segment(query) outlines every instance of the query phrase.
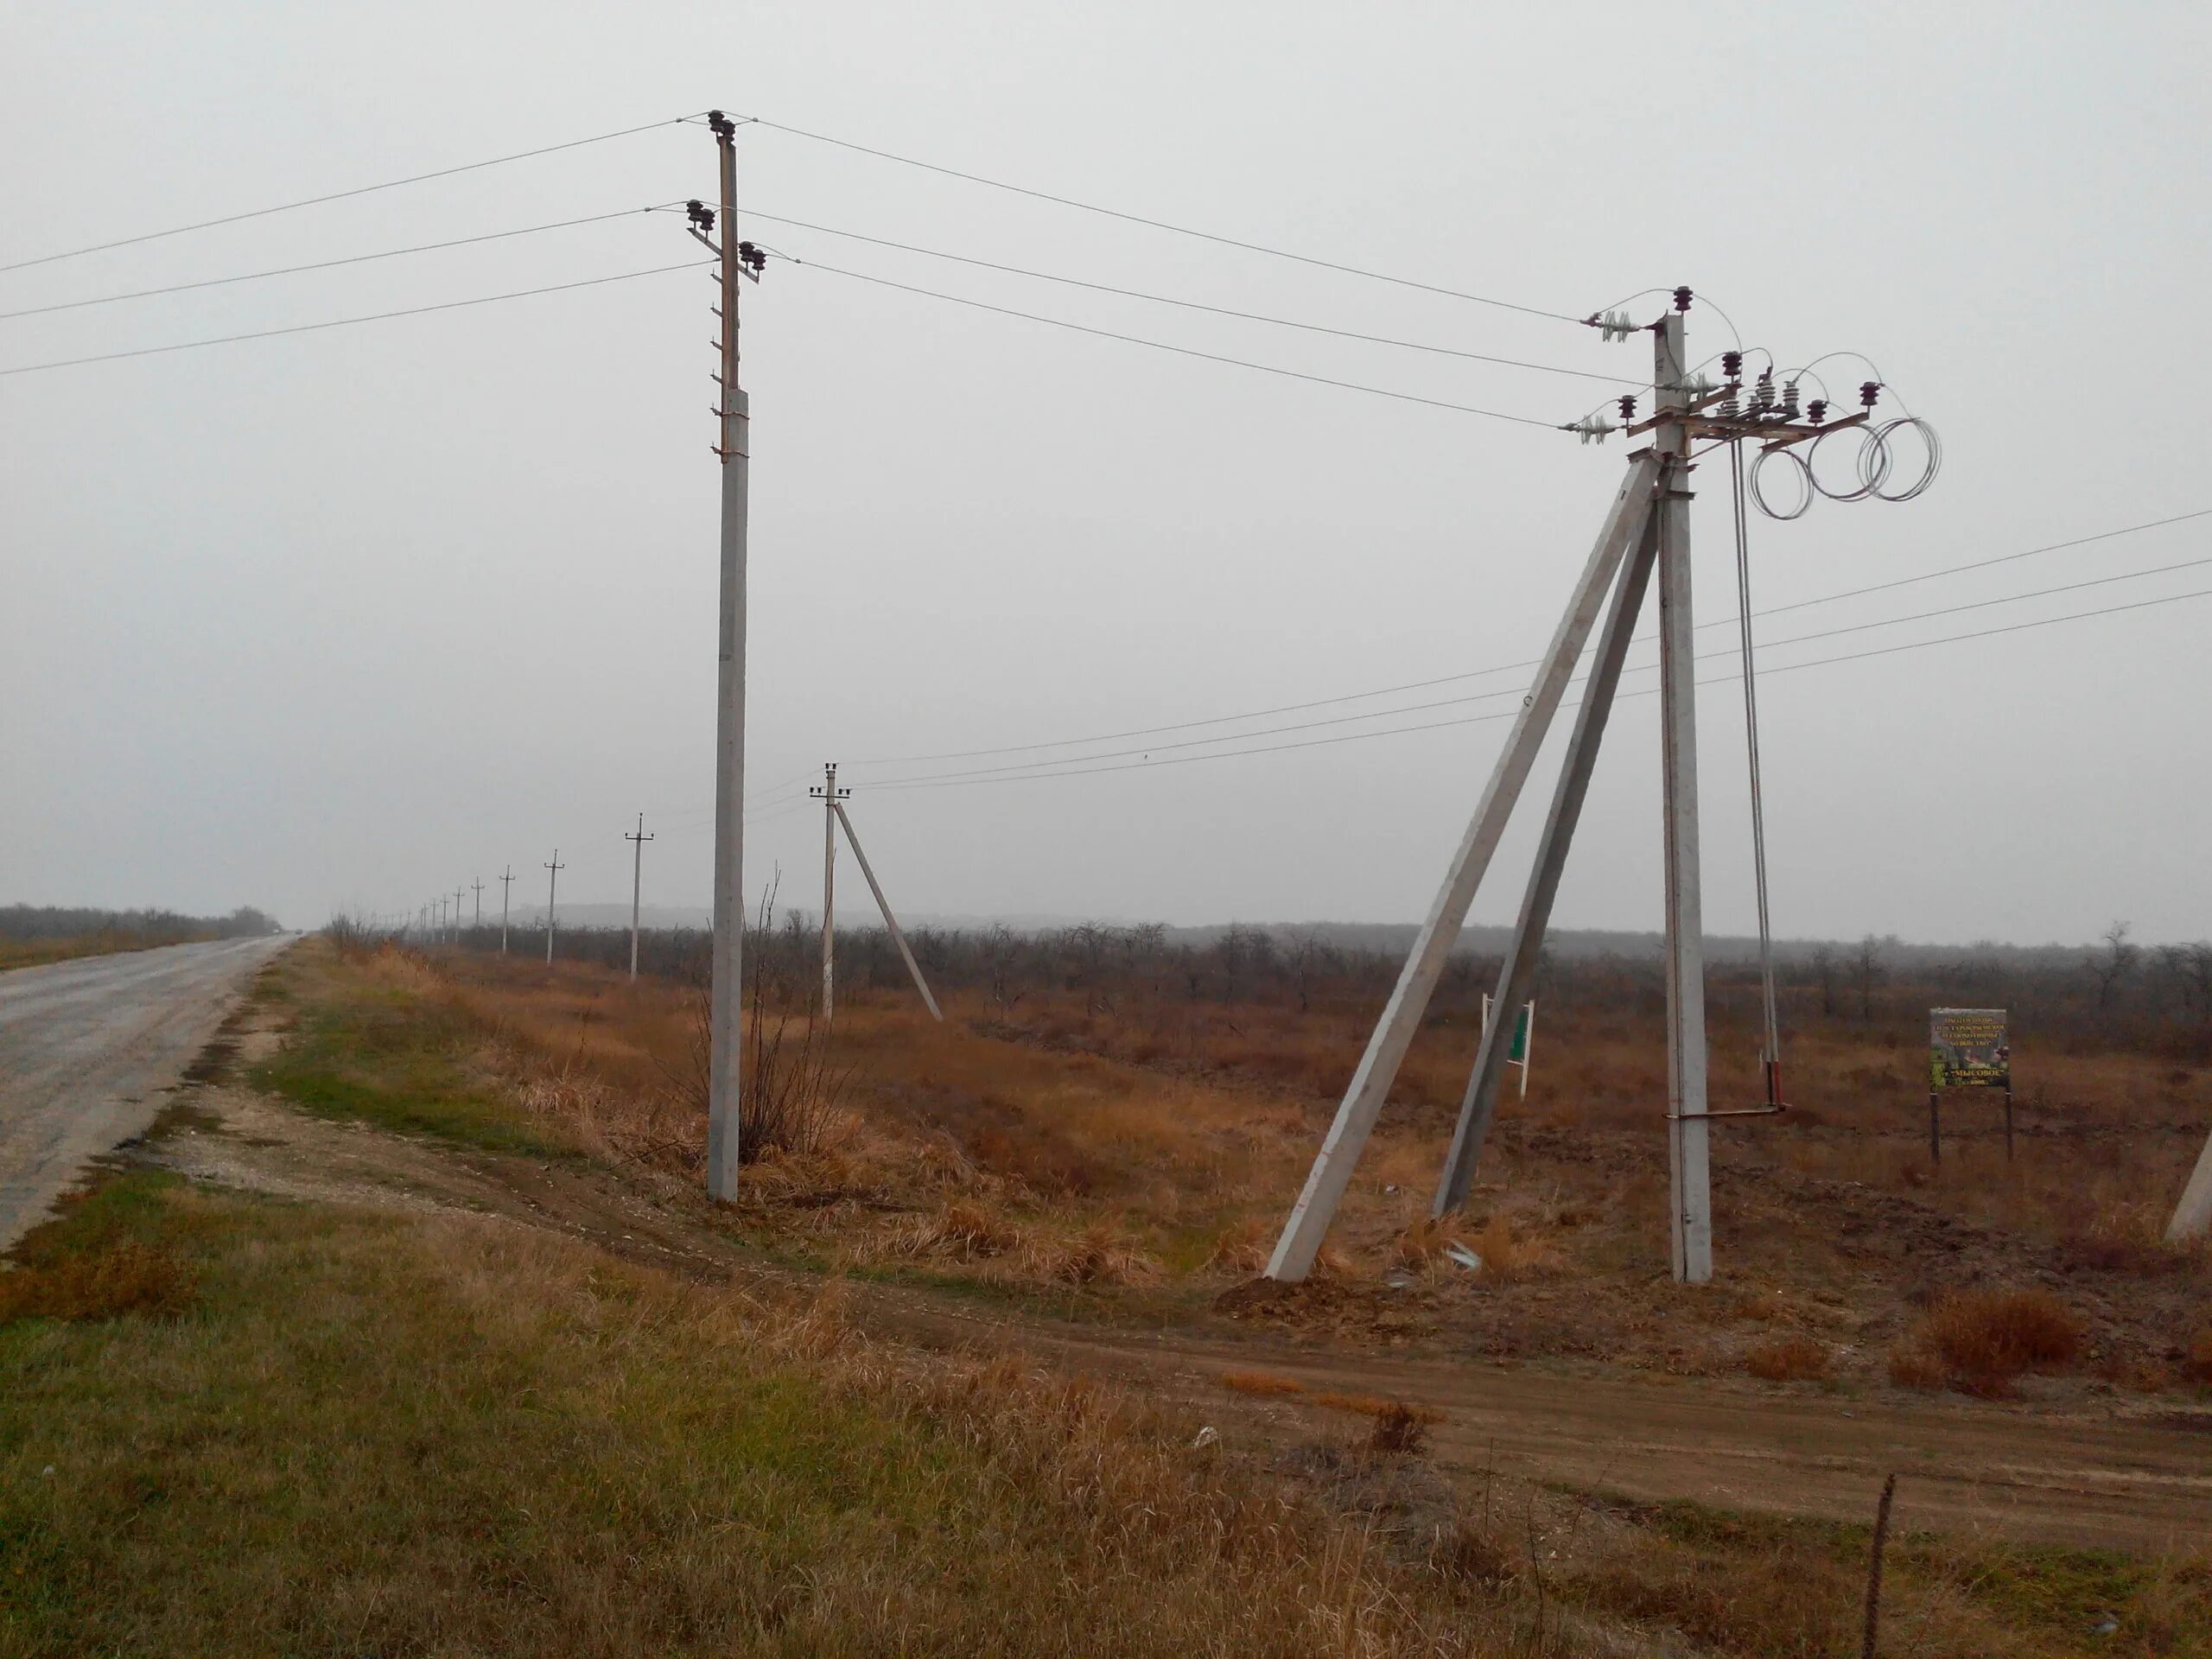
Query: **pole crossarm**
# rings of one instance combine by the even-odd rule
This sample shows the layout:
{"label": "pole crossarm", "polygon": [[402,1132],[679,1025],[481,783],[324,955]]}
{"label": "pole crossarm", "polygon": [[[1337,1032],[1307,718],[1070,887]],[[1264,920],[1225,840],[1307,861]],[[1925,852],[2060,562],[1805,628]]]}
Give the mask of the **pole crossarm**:
{"label": "pole crossarm", "polygon": [[1573,670],[1623,559],[1643,540],[1660,467],[1652,451],[1633,454],[1590,556],[1459,847],[1271,1255],[1266,1276],[1284,1282],[1306,1277],[1465,923],[1466,914],[1573,676]]}

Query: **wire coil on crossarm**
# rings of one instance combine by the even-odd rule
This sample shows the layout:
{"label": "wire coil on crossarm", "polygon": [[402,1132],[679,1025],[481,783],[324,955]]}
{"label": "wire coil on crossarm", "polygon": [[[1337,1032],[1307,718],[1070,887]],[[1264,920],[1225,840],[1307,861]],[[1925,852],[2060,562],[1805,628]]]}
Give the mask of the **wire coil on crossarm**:
{"label": "wire coil on crossarm", "polygon": [[[1803,448],[1765,448],[1749,468],[1748,492],[1753,505],[1768,518],[1788,521],[1802,517],[1817,496],[1844,504],[1875,499],[1895,503],[1912,500],[1926,491],[1941,474],[1943,449],[1936,429],[1924,418],[1907,415],[1879,423],[1824,432]],[[1826,445],[1842,437],[1845,429],[1857,432],[1860,443],[1851,467],[1857,483],[1849,488],[1834,480],[1836,466],[1831,460],[1827,477],[1821,472],[1821,454]],[[1923,457],[1919,472],[1910,482],[1898,484],[1899,439],[1908,435],[1919,439]],[[1783,486],[1764,478],[1770,464],[1790,473],[1795,487],[1783,495]]]}

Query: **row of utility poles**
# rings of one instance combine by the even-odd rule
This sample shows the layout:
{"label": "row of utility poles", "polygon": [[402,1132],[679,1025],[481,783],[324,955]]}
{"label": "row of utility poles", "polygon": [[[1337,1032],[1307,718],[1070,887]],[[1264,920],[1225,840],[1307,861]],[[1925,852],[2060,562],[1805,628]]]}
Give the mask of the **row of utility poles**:
{"label": "row of utility poles", "polygon": [[[810,795],[824,802],[823,900],[821,934],[821,1010],[825,1023],[835,1016],[835,893],[837,833],[842,829],[893,943],[923,1001],[933,1018],[942,1022],[943,1014],[858,838],[845,805],[852,791],[837,785],[836,762],[824,765],[824,785],[810,789]],[[636,830],[622,836],[633,846],[633,878],[628,977],[633,983],[639,976],[641,931],[642,853],[644,844],[658,837],[644,830],[645,814],[639,813]],[[471,890],[466,887],[454,891],[450,912],[444,894],[418,911],[418,930],[425,936],[455,944],[460,941],[460,899]],[[543,867],[550,873],[546,922],[546,962],[554,960],[558,872],[566,868],[557,850]],[[513,876],[511,865],[499,879],[502,885],[500,955],[509,951],[509,899]],[[472,884],[476,896],[475,928],[482,927],[481,894],[485,885],[480,878]]]}

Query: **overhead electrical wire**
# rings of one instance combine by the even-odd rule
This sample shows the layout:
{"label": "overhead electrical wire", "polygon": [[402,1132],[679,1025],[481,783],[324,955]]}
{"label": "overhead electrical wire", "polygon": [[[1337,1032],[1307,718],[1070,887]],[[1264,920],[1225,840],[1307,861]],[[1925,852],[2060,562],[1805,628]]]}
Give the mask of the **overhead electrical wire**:
{"label": "overhead electrical wire", "polygon": [[225,226],[423,182],[607,142],[681,123],[689,118],[672,118],[640,125],[303,199],[238,213],[194,223],[87,245],[0,265],[0,274]]}
{"label": "overhead electrical wire", "polygon": [[[1069,756],[957,771],[935,776],[955,779],[1035,772],[1049,767],[1172,750],[1209,747],[1251,739],[1370,721],[1522,695],[1517,684],[1502,690],[1268,728],[1084,755]],[[1769,641],[1769,648],[1778,648],[1956,614],[1961,612],[2050,596],[2098,586],[2212,564],[2212,556],[2148,570],[2126,573],[1904,616],[1889,618]],[[1697,654],[1692,660],[1701,663],[1732,656],[1732,647]],[[1628,673],[1652,671],[1658,664],[1647,663],[1624,669]],[[899,783],[915,780],[900,779],[887,781]]]}
{"label": "overhead electrical wire", "polygon": [[[1406,683],[1206,718],[1071,738],[930,753],[865,758],[852,764],[862,766],[899,766],[1033,752],[1050,748],[1074,747],[1242,721],[1418,690],[1538,666],[1540,659],[1528,659]],[[1922,573],[1914,575],[1762,609],[1757,615],[1766,618],[1976,570],[2212,516],[2210,507]],[[1737,625],[1740,616],[1733,614],[1695,625],[1698,631]],[[1639,635],[1634,643],[1649,643],[1656,634]]]}
{"label": "overhead electrical wire", "polygon": [[4,377],[178,352],[213,346],[283,336],[457,309],[594,287],[678,271],[700,270],[710,262],[694,260],[679,264],[524,289],[348,317],[33,364],[0,367],[0,377]]}
{"label": "overhead electrical wire", "polygon": [[0,321],[5,321],[358,264],[612,221],[660,210],[656,205],[524,227],[251,272],[213,277],[121,293],[77,299],[0,313]]}
{"label": "overhead electrical wire", "polygon": [[1644,383],[1633,378],[1369,334],[1125,288],[1094,281],[1018,266],[808,222],[752,208],[741,208],[741,218],[762,219],[777,225],[981,269],[1148,302],[1372,344],[1627,386],[1641,386]]}
{"label": "overhead electrical wire", "polygon": [[[953,787],[1033,781],[1198,762],[1320,747],[1491,722],[1513,717],[1519,711],[1511,709],[1478,715],[1205,754],[1176,756],[1162,760],[1123,761],[1093,767],[1071,760],[1058,772],[1034,772],[1009,776],[952,776],[868,784],[872,791]],[[1764,669],[1767,677],[2037,629],[2060,624],[2145,610],[2184,601],[2212,596],[2212,587],[2114,607],[2075,613]],[[1732,683],[1737,677],[1726,675],[1699,681],[1700,687]],[[1617,700],[1656,695],[1658,687],[1618,694]]]}
{"label": "overhead electrical wire", "polygon": [[738,118],[747,124],[945,176],[1151,228],[1310,266],[1526,315],[1580,325],[1584,318],[1344,264],[1126,212],[962,170],[830,136],[797,128],[759,116]]}
{"label": "overhead electrical wire", "polygon": [[1204,360],[1433,408],[1475,415],[1551,431],[1558,429],[1556,422],[1382,388],[1192,348],[1021,310],[814,262],[792,261],[810,270],[988,312]]}

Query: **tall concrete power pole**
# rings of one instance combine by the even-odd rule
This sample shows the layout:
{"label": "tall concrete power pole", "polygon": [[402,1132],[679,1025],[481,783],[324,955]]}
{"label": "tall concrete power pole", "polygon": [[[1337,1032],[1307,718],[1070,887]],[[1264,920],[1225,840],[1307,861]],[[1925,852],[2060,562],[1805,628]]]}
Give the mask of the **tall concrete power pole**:
{"label": "tall concrete power pole", "polygon": [[629,974],[630,982],[634,982],[638,977],[640,910],[642,847],[645,842],[656,838],[642,830],[643,815],[639,812],[637,833],[626,832],[625,838],[633,841],[633,900]]}
{"label": "tall concrete power pole", "polygon": [[549,871],[549,896],[546,922],[546,962],[550,965],[554,959],[555,916],[556,894],[558,872],[565,867],[559,861],[558,851],[556,848],[552,861],[545,864]]}
{"label": "tall concrete power pole", "polygon": [[510,863],[499,878],[502,887],[501,939],[500,953],[504,957],[509,950],[509,919],[512,881],[515,879]]}
{"label": "tall concrete power pole", "polygon": [[461,919],[461,900],[467,894],[467,889],[464,887],[456,889],[454,895],[451,941],[457,948],[461,943],[462,925]]}
{"label": "tall concrete power pole", "polygon": [[734,124],[719,110],[708,114],[718,151],[719,201],[715,211],[695,200],[689,204],[692,232],[719,259],[720,321],[716,455],[721,469],[713,963],[711,993],[707,1183],[710,1196],[724,1202],[735,1199],[740,1166],[741,965],[744,914],[742,855],[749,410],[740,380],[739,289],[741,275],[757,281],[766,256],[736,237]]}
{"label": "tall concrete power pole", "polygon": [[474,899],[473,928],[480,929],[482,925],[481,906],[481,894],[485,886],[480,878],[473,879],[472,887]]}
{"label": "tall concrete power pole", "polygon": [[[1780,1110],[1778,1039],[1770,1018],[1762,1057],[1769,1089],[1764,1105],[1710,1109],[1702,938],[1689,518],[1692,445],[1758,443],[1766,455],[1870,422],[1879,384],[1866,383],[1858,414],[1832,417],[1825,397],[1808,404],[1800,422],[1795,379],[1777,402],[1764,375],[1748,410],[1741,404],[1741,350],[1719,353],[1729,384],[1718,387],[1688,368],[1683,336],[1692,290],[1676,289],[1673,310],[1647,327],[1654,340],[1655,413],[1637,423],[1632,396],[1620,399],[1621,428],[1589,419],[1566,429],[1591,435],[1616,429],[1651,436],[1634,454],[1594,547],[1449,870],[1268,1264],[1268,1277],[1292,1282],[1305,1278],[1421,1019],[1481,880],[1601,611],[1605,618],[1495,995],[1501,1015],[1526,1001],[1628,646],[1650,586],[1658,588],[1668,1020],[1667,1120],[1671,1172],[1669,1232],[1674,1277],[1686,1283],[1707,1283],[1713,1271],[1708,1137],[1712,1119],[1770,1116]],[[1491,1020],[1481,1041],[1433,1209],[1439,1217],[1465,1204],[1509,1058],[1515,1020]],[[1753,747],[1754,849],[1762,843],[1748,626],[1745,635],[1747,728]],[[1910,500],[1933,477],[1933,463],[1920,483],[1884,494],[1878,469],[1861,493]],[[1587,320],[1617,339],[1647,331],[1612,314]],[[1826,493],[1803,460],[1808,494]],[[1760,872],[1763,973],[1768,932]],[[1919,424],[1908,416],[1870,434],[1877,443],[1894,425]],[[1739,519],[1738,565],[1748,572]],[[2212,1209],[2212,1175],[2202,1201]]]}
{"label": "tall concrete power pole", "polygon": [[836,764],[825,763],[825,785],[810,789],[810,795],[825,801],[823,886],[821,947],[821,977],[822,1015],[826,1025],[834,1017],[835,903],[835,843],[839,801],[849,796],[849,790],[840,791],[836,784]]}

